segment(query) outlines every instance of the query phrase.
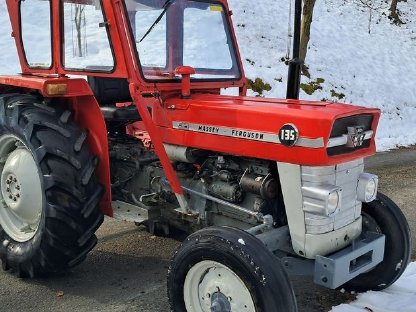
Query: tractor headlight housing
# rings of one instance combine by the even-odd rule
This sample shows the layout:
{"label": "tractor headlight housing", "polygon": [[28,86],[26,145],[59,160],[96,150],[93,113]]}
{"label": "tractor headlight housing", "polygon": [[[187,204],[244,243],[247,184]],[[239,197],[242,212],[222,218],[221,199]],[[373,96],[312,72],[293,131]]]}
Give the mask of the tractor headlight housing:
{"label": "tractor headlight housing", "polygon": [[377,194],[378,186],[378,176],[372,174],[366,173],[361,173],[358,180],[357,191],[357,198],[359,201],[367,203],[372,201],[376,198]]}
{"label": "tractor headlight housing", "polygon": [[306,186],[302,187],[303,201],[303,211],[323,216],[328,217],[335,215],[339,210],[341,206],[342,190],[341,188],[333,185],[322,185],[318,186]]}

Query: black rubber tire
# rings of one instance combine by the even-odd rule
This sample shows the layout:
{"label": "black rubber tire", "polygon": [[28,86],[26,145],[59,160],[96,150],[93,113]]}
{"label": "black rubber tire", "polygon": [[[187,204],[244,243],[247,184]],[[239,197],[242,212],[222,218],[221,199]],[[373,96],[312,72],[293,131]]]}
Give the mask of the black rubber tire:
{"label": "black rubber tire", "polygon": [[377,197],[374,201],[363,205],[363,230],[364,236],[366,231],[380,232],[386,236],[384,260],[372,270],[358,276],[349,282],[341,287],[351,291],[364,292],[370,290],[378,291],[386,288],[391,285],[402,275],[411,259],[412,246],[410,228],[404,215],[400,209],[392,200],[382,193],[378,193]]}
{"label": "black rubber tire", "polygon": [[[288,312],[297,311],[296,299],[288,276],[278,260],[264,245],[261,241],[244,231],[228,227],[209,227],[196,232],[189,236],[176,251],[170,263],[167,282],[168,295],[172,312],[186,312],[184,300],[184,281],[189,270],[197,263],[206,260],[216,261],[228,267],[244,281],[252,296],[257,312],[276,312],[281,311]],[[242,238],[246,244],[243,245],[237,241]]]}
{"label": "black rubber tire", "polygon": [[103,221],[103,215],[99,209],[99,203],[102,197],[104,190],[95,177],[95,168],[98,162],[98,158],[91,155],[86,143],[87,131],[81,131],[72,120],[70,111],[58,106],[54,107],[46,105],[40,97],[22,94],[9,94],[0,96],[0,135],[7,134],[12,134],[19,138],[32,153],[38,166],[44,198],[41,220],[38,228],[33,238],[25,242],[14,241],[0,226],[0,258],[4,270],[11,270],[21,277],[32,277],[61,272],[73,267],[83,261],[88,253],[96,244],[97,240],[95,232]]}

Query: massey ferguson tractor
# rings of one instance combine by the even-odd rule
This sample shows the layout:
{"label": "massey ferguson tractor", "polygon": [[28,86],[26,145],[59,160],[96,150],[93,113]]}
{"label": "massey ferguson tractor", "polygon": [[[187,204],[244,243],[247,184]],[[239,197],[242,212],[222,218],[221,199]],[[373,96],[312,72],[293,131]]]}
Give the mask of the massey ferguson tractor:
{"label": "massey ferguson tractor", "polygon": [[[375,154],[375,134],[380,114],[379,110],[343,104],[286,99],[270,99],[246,96],[247,85],[231,19],[232,13],[224,0],[6,0],[21,66],[21,74],[0,77],[0,256],[3,268],[23,277],[32,277],[64,271],[81,263],[97,242],[95,234],[105,215],[145,225],[150,232],[167,234],[172,227],[191,233],[173,255],[168,272],[168,295],[172,311],[205,312],[254,312],[297,311],[296,302],[288,274],[309,275],[315,283],[330,288],[360,291],[385,289],[399,278],[409,262],[411,246],[409,228],[401,211],[389,198],[377,191],[378,176],[364,172],[363,158]],[[299,62],[292,60],[288,94],[297,92]],[[224,89],[235,91],[237,95],[222,95]]]}

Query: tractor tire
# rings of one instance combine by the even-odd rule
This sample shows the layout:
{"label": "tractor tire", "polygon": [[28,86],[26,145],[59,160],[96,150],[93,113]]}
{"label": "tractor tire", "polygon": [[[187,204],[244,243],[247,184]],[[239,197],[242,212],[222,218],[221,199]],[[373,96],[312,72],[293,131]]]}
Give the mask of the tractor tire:
{"label": "tractor tire", "polygon": [[356,277],[341,287],[351,291],[364,292],[370,290],[378,291],[386,288],[393,284],[404,272],[411,259],[411,255],[412,247],[410,229],[406,219],[399,207],[389,198],[381,193],[378,193],[377,198],[372,202],[363,205],[362,213],[363,221],[363,235],[367,231],[380,233],[386,236],[384,260],[373,269]]}
{"label": "tractor tire", "polygon": [[60,107],[49,106],[39,97],[23,94],[2,94],[0,99],[0,200],[2,207],[0,207],[0,257],[3,269],[12,271],[20,277],[35,277],[64,271],[82,262],[88,253],[97,243],[95,232],[103,221],[103,215],[98,208],[104,190],[95,177],[95,169],[99,158],[91,156],[86,142],[87,132],[80,130],[72,120],[70,111]]}
{"label": "tractor tire", "polygon": [[246,312],[261,312],[278,311],[290,312],[297,311],[296,299],[291,284],[285,271],[276,257],[258,239],[244,231],[238,229],[226,227],[210,227],[196,232],[189,236],[176,252],[171,261],[168,273],[167,285],[171,311],[180,312],[201,312],[210,311],[227,312],[231,311]]}

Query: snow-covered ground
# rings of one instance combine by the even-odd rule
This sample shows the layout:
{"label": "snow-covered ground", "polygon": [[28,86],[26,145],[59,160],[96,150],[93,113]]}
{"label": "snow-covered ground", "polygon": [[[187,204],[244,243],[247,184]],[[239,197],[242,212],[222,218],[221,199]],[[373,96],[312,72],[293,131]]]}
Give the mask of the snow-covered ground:
{"label": "snow-covered ground", "polygon": [[[399,2],[402,18],[407,23],[400,26],[392,25],[386,16],[388,3],[383,0],[367,0],[374,8],[369,32],[369,8],[363,7],[360,0],[321,0],[316,3],[315,15],[307,61],[310,68],[311,79],[303,78],[304,84],[321,78],[320,88],[311,95],[302,92],[300,98],[314,100],[339,100],[340,94],[344,102],[380,108],[382,112],[377,138],[378,150],[385,150],[416,143],[416,42],[416,1]],[[233,15],[234,24],[245,67],[246,75],[253,80],[258,77],[271,85],[272,89],[263,93],[267,97],[285,97],[287,67],[283,60],[287,54],[289,1],[264,0],[256,2],[249,0],[229,0]],[[379,312],[390,311],[405,312],[416,311],[416,263],[411,263],[402,278],[385,291],[360,294],[356,301],[333,308],[332,312],[375,311]],[[16,74],[20,69],[14,42],[10,35],[11,29],[4,0],[0,0],[0,74]]]}
{"label": "snow-covered ground", "polygon": [[358,295],[357,300],[348,304],[342,304],[332,309],[331,312],[366,312],[370,311],[377,312],[416,312],[416,263],[411,263],[398,281],[390,287],[383,291],[379,292],[374,292],[372,291]]}

